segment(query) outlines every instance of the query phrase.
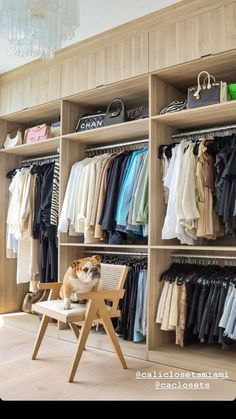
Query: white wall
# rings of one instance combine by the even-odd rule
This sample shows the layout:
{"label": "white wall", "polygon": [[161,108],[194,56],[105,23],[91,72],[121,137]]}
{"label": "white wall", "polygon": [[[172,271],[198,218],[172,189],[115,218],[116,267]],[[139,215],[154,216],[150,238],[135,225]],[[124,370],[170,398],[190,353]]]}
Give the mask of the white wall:
{"label": "white wall", "polygon": [[160,9],[171,5],[180,1],[181,0],[80,0],[80,20],[81,24],[78,34],[80,40],[84,39],[124,23]]}
{"label": "white wall", "polygon": [[[71,41],[67,42],[62,46],[67,46],[84,39],[105,31],[111,28],[127,22],[162,8],[181,1],[182,0],[80,0],[80,27],[77,32],[75,38]],[[0,39],[0,73],[3,73],[28,62],[33,61],[32,58],[23,58],[15,56],[13,49],[9,42],[5,39]]]}

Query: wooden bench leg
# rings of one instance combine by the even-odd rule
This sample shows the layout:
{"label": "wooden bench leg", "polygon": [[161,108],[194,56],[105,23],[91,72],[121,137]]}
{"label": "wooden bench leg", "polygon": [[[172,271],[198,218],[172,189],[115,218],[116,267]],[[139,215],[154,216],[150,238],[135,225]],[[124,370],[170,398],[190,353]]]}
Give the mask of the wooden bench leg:
{"label": "wooden bench leg", "polygon": [[69,382],[73,382],[74,377],[80,360],[83,352],[88,335],[92,325],[93,321],[96,317],[97,305],[91,301],[89,301],[89,303],[88,307],[85,320],[79,334],[79,336],[77,344],[77,348],[72,367],[70,373],[69,378]]}
{"label": "wooden bench leg", "polygon": [[48,316],[44,315],[41,321],[39,329],[35,343],[32,356],[32,360],[35,360],[43,338],[47,328],[49,321],[50,318]]}
{"label": "wooden bench leg", "polygon": [[99,309],[100,317],[102,321],[107,334],[112,344],[120,362],[122,367],[127,370],[127,365],[125,360],[119,343],[116,335],[114,329],[111,319],[108,314],[107,309],[104,302],[103,303]]}

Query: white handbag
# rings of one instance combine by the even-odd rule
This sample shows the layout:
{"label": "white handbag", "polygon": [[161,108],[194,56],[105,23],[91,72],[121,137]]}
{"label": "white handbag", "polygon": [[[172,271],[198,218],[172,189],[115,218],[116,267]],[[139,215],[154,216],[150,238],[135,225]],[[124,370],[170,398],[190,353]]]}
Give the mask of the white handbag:
{"label": "white handbag", "polygon": [[10,133],[7,134],[4,144],[4,148],[9,148],[14,147],[18,145],[22,145],[22,134],[20,129],[17,129],[17,132],[15,137],[11,138]]}

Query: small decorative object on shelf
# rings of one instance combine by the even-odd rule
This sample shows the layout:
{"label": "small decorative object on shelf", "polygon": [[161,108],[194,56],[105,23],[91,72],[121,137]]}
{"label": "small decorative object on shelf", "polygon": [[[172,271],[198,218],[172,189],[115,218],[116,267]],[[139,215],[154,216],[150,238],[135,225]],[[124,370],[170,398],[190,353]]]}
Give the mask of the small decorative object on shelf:
{"label": "small decorative object on shelf", "polygon": [[164,114],[174,112],[180,111],[186,109],[187,109],[187,100],[179,101],[175,100],[177,101],[173,101],[166,106],[166,107],[162,109],[160,113],[161,115]]}
{"label": "small decorative object on shelf", "polygon": [[231,100],[236,100],[236,83],[231,83],[228,85],[228,89],[229,95]]}

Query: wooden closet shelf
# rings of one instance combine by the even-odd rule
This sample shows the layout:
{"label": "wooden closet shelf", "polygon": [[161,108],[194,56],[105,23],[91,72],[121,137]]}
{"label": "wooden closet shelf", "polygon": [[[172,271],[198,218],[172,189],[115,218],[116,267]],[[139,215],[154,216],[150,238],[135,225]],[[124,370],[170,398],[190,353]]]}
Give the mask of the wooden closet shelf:
{"label": "wooden closet shelf", "polygon": [[181,129],[198,127],[211,126],[218,126],[218,125],[234,123],[236,122],[236,100],[232,100],[234,101],[230,101],[202,107],[198,108],[184,110],[177,112],[170,113],[162,115],[157,115],[152,117],[152,120],[169,126],[174,128]]}
{"label": "wooden closet shelf", "polygon": [[5,120],[10,122],[14,122],[18,124],[21,123],[29,125],[37,124],[37,125],[47,121],[55,122],[60,114],[61,102],[60,100],[56,100],[51,102],[42,104],[37,106],[30,107],[4,116],[4,114],[0,119]]}
{"label": "wooden closet shelf", "polygon": [[221,251],[219,252],[226,251],[230,251],[235,252],[236,250],[236,246],[197,246],[179,245],[150,245],[151,249],[168,250],[176,250],[180,251],[182,250],[186,250],[193,251],[191,250],[198,251]]}
{"label": "wooden closet shelf", "polygon": [[148,245],[139,245],[135,244],[121,245],[114,245],[105,243],[103,244],[101,243],[100,245],[99,243],[95,244],[74,243],[60,243],[60,246],[69,247],[79,247],[102,248],[100,247],[108,248],[131,249],[148,249]]}
{"label": "wooden closet shelf", "polygon": [[67,134],[62,136],[63,139],[67,139],[77,141],[81,143],[110,143],[116,141],[124,141],[130,139],[141,139],[148,138],[149,126],[149,118],[145,118],[129,122],[125,122],[91,130],[82,132]]}
{"label": "wooden closet shelf", "polygon": [[17,146],[7,149],[2,149],[1,148],[0,153],[15,155],[24,156],[43,155],[52,152],[56,152],[58,147],[60,146],[60,137],[56,137],[54,138],[40,141],[40,142],[32,144],[25,144]]}

